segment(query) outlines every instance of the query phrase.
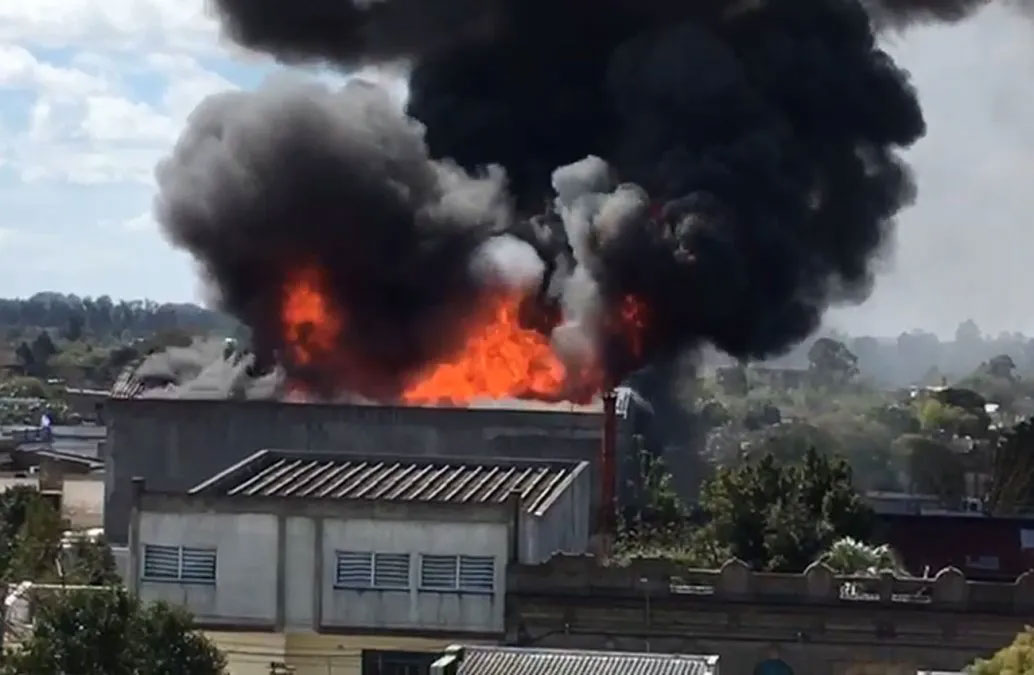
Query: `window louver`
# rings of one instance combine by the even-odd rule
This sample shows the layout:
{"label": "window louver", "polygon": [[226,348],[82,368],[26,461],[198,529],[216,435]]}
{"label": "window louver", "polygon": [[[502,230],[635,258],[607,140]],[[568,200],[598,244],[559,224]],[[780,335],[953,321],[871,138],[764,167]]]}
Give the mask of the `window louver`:
{"label": "window louver", "polygon": [[373,580],[373,554],[368,552],[347,552],[337,551],[336,586],[352,588],[371,588]]}
{"label": "window louver", "polygon": [[376,553],[374,557],[374,586],[378,588],[395,589],[404,589],[409,588],[409,554],[398,554]]}
{"label": "window louver", "polygon": [[181,580],[187,582],[214,583],[216,578],[216,553],[214,549],[207,549],[182,547]]}
{"label": "window louver", "polygon": [[216,549],[155,545],[144,545],[143,575],[144,580],[163,581],[176,581],[186,583],[195,583],[214,584],[216,580]]}
{"label": "window louver", "polygon": [[422,589],[431,590],[441,590],[448,591],[457,589],[457,556],[422,555],[421,560],[421,567],[420,584]]}
{"label": "window louver", "polygon": [[179,580],[179,547],[169,546],[145,545],[144,554],[143,577],[147,579],[162,580]]}
{"label": "window louver", "polygon": [[465,591],[490,593],[494,591],[495,571],[494,559],[490,556],[460,556],[459,563],[459,589]]}

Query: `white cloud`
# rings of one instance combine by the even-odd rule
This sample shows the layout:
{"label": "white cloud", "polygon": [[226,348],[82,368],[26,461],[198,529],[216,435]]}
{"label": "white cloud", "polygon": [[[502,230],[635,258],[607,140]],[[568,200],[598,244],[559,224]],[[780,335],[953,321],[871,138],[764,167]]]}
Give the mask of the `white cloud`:
{"label": "white cloud", "polygon": [[[60,67],[44,62],[22,47],[8,48],[9,59],[0,51],[0,89],[20,89],[35,94],[26,128],[0,140],[0,155],[26,181],[63,179],[74,183],[129,182],[151,184],[154,164],[171,147],[191,110],[207,95],[236,87],[232,82],[203,66],[200,61],[188,54],[169,52],[147,54],[120,69],[119,62],[102,53],[82,52],[71,59],[72,66]],[[154,100],[141,100],[129,82],[141,73],[162,86]]]}
{"label": "white cloud", "polygon": [[71,45],[109,50],[159,49],[168,48],[193,52],[212,52],[218,48],[217,22],[206,10],[203,0],[4,0],[0,5],[0,44],[16,43],[65,49]]}
{"label": "white cloud", "polygon": [[0,44],[0,88],[20,89],[50,92],[54,95],[69,98],[107,90],[110,84],[102,79],[75,68],[59,67],[39,60],[27,49],[21,46]]}
{"label": "white cloud", "polygon": [[150,212],[144,212],[123,221],[117,224],[119,229],[126,232],[135,233],[149,233],[158,231],[158,226]]}
{"label": "white cloud", "polygon": [[87,138],[94,142],[118,144],[125,143],[142,144],[157,143],[168,143],[174,139],[177,130],[173,121],[168,115],[158,112],[149,104],[117,96],[90,96],[84,102],[81,126]]}
{"label": "white cloud", "polygon": [[162,97],[162,102],[173,118],[182,122],[200,101],[212,94],[237,88],[235,84],[217,73],[206,69],[195,59],[185,54],[165,53],[154,53],[147,56],[146,63],[165,77],[168,83]]}

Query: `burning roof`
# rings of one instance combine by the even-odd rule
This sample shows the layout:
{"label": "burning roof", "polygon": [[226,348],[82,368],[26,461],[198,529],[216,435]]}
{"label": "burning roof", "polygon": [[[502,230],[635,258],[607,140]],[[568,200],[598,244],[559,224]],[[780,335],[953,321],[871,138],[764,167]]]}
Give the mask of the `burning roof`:
{"label": "burning roof", "polygon": [[[304,391],[292,387],[284,369],[278,368],[256,377],[250,372],[254,361],[254,354],[227,351],[223,341],[198,340],[191,347],[171,347],[130,364],[120,374],[110,390],[111,397],[118,399],[269,400],[303,404],[317,401]],[[567,401],[546,401],[513,397],[479,396],[463,401],[463,407],[478,409],[496,409],[553,412],[602,413],[602,402],[598,396],[582,403]],[[637,394],[626,387],[618,387],[617,411],[620,418],[627,415],[629,406],[634,404],[648,411],[650,406]],[[331,401],[345,405],[374,405],[378,403],[343,390]],[[435,406],[436,401],[406,401],[406,405]]]}
{"label": "burning roof", "polygon": [[255,91],[213,95],[195,110],[181,139],[157,170],[156,216],[170,240],[194,255],[222,306],[251,326],[260,363],[280,363],[291,388],[327,398],[348,391],[378,401],[464,404],[479,397],[585,401],[639,367],[709,343],[738,358],[765,357],[786,349],[812,332],[830,303],[861,301],[874,281],[870,261],[885,248],[897,212],[914,199],[914,184],[898,153],[925,133],[923,115],[907,76],[876,43],[876,29],[915,20],[960,19],[981,3],[976,0],[773,0],[761,2],[630,0],[383,0],[215,0],[227,36],[292,63],[317,62],[352,71],[360,65],[409,66],[409,97],[404,112],[384,89],[356,79],[338,90],[288,77],[276,77]]}

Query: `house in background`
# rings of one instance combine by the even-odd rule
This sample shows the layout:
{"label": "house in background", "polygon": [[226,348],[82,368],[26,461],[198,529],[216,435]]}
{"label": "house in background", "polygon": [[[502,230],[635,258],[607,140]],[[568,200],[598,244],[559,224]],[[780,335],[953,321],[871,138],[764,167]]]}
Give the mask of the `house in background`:
{"label": "house in background", "polygon": [[886,542],[898,553],[911,574],[921,577],[947,567],[959,569],[970,579],[986,581],[1012,581],[1029,570],[1034,570],[1034,518],[975,516],[965,514],[926,514],[882,514],[878,520],[879,537]]}
{"label": "house in background", "polygon": [[718,675],[718,657],[675,654],[665,654],[498,647],[497,646],[450,646],[431,668],[431,675],[569,675],[582,674],[603,675]]}
{"label": "house in background", "polygon": [[400,675],[426,671],[435,654],[461,637],[470,641],[499,642],[505,633],[505,599],[508,564],[545,562],[557,551],[586,552],[592,513],[588,463],[583,461],[449,459],[438,457],[362,456],[304,452],[260,451],[183,494],[151,493],[137,480],[130,524],[128,585],[146,601],[163,600],[186,607],[227,652],[233,674],[268,673],[270,662],[279,662],[299,675]]}

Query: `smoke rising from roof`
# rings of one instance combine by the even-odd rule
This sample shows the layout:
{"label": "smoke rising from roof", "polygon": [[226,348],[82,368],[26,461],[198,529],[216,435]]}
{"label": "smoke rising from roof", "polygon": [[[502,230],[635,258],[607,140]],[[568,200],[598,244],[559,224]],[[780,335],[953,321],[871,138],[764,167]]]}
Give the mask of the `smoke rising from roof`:
{"label": "smoke rising from roof", "polygon": [[[492,238],[507,233],[524,241],[542,259],[543,293],[563,306],[566,327],[590,324],[597,311],[632,293],[651,309],[649,358],[665,356],[707,341],[736,356],[764,358],[809,335],[830,303],[862,300],[872,288],[871,261],[887,244],[895,214],[915,196],[908,170],[895,153],[924,134],[923,116],[907,77],[875,43],[874,24],[961,18],[980,3],[879,0],[648,1],[498,0],[456,3],[433,0],[275,2],[271,0],[215,0],[226,31],[233,39],[291,62],[318,61],[346,67],[401,60],[411,64],[409,118],[394,110],[385,94],[356,83],[337,91],[280,80],[252,93],[225,94],[201,104],[171,157],[159,167],[158,218],[175,243],[193,252],[220,291],[222,304],[252,326],[262,348],[277,348],[274,312],[287,267],[317,262],[349,317],[348,360],[328,370],[349,372],[350,385],[367,394],[390,396],[404,385],[401,376],[457,346],[470,298],[486,283],[476,260]],[[530,219],[552,195],[557,190],[556,211]],[[526,270],[528,246],[514,256]]]}
{"label": "smoke rising from roof", "polygon": [[172,346],[148,356],[132,371],[131,379],[140,386],[139,398],[189,398],[220,399],[233,398],[266,399],[279,397],[283,388],[283,373],[275,371],[259,377],[252,377],[250,370],[255,356],[238,351],[224,340],[198,339],[187,347]]}
{"label": "smoke rising from roof", "polygon": [[[251,325],[259,353],[281,348],[278,311],[285,277],[301,267],[317,266],[347,313],[343,338],[350,346],[349,361],[332,365],[348,370],[355,386],[364,393],[389,395],[401,385],[396,378],[458,340],[468,302],[480,283],[468,262],[491,235],[511,220],[502,171],[490,168],[475,178],[450,163],[429,161],[419,124],[401,114],[384,91],[363,82],[352,82],[338,92],[318,84],[276,79],[255,92],[222,94],[208,99],[190,116],[189,128],[156,173],[160,191],[155,213],[174,243],[191,251],[219,291],[221,305]],[[307,376],[329,388],[337,373],[320,363]]]}

